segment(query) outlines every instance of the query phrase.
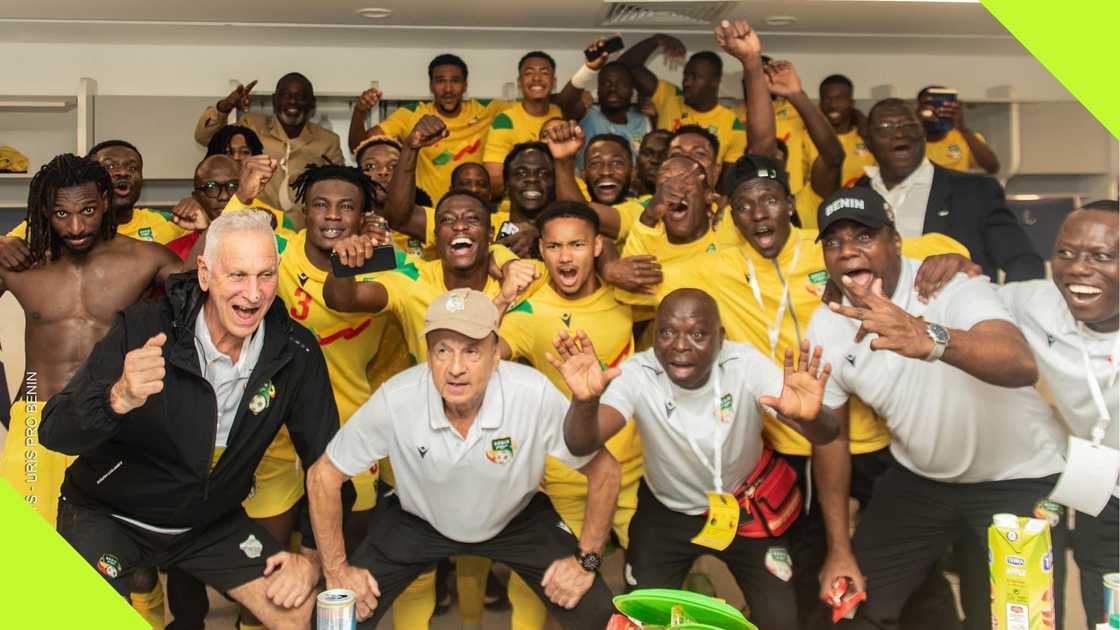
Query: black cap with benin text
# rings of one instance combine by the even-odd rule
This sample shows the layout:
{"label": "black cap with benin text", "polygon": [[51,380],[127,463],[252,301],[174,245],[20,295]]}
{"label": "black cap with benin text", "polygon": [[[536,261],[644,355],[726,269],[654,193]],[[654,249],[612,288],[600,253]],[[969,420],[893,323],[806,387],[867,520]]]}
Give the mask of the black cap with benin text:
{"label": "black cap with benin text", "polygon": [[877,228],[894,224],[894,213],[889,203],[878,193],[870,188],[842,188],[823,201],[818,208],[818,219],[819,233],[817,239],[818,242],[831,225],[844,220],[852,221],[871,228]]}

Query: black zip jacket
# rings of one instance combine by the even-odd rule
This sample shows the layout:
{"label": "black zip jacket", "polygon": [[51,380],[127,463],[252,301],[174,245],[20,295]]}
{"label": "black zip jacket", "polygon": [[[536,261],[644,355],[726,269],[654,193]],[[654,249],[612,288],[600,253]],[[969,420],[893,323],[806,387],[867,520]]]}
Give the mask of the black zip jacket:
{"label": "black zip jacket", "polygon": [[[199,286],[194,272],[175,275],[167,283],[167,294],[158,300],[136,304],[118,313],[115,322],[62,392],[46,404],[38,436],[46,448],[79,457],[67,471],[61,494],[73,503],[169,528],[201,528],[238,509],[250,491],[255,469],[282,425],[286,425],[305,469],[317,460],[340,425],[323,355],[312,332],[292,322],[278,298],[266,314],[263,347],[244,393],[225,450],[213,472],[209,472],[217,427],[217,403],[213,389],[201,374],[194,338],[194,323],[207,297]],[[143,406],[121,416],[109,407],[109,391],[123,372],[124,356],[161,331],[169,337],[164,346],[166,373],[163,392],[148,398]]]}

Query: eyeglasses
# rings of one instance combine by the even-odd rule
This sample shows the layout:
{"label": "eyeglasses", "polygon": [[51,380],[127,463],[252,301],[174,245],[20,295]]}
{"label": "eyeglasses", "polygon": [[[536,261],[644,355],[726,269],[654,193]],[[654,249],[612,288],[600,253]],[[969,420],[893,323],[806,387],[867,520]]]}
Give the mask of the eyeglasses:
{"label": "eyeglasses", "polygon": [[868,126],[871,133],[879,137],[886,138],[892,137],[899,132],[907,136],[915,136],[920,135],[922,129],[921,124],[915,121],[907,121],[903,122],[884,122]]}
{"label": "eyeglasses", "polygon": [[235,179],[224,182],[219,182],[211,180],[204,182],[201,186],[197,186],[195,190],[201,192],[206,196],[210,198],[219,198],[223,189],[230,195],[236,193],[239,188],[239,181]]}

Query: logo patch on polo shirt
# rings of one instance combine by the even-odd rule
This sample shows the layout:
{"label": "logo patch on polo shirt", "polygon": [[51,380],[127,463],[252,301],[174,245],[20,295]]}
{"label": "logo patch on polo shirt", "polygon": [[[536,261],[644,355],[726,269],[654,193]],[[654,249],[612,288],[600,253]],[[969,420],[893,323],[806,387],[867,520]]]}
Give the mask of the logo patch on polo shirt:
{"label": "logo patch on polo shirt", "polygon": [[429,449],[425,446],[418,446],[417,449],[421,459],[423,459],[426,455]]}
{"label": "logo patch on polo shirt", "polygon": [[1048,345],[1048,347],[1052,347],[1056,341],[1055,337],[1050,334],[1046,334],[1046,338]]}
{"label": "logo patch on polo shirt", "polygon": [[729,423],[733,416],[733,398],[731,394],[724,394],[720,400],[719,421],[724,424]]}
{"label": "logo patch on polo shirt", "polygon": [[512,461],[514,454],[515,445],[511,437],[504,437],[495,439],[491,441],[491,449],[485,452],[485,457],[493,463],[500,464],[506,464]]}
{"label": "logo patch on polo shirt", "polygon": [[847,354],[845,357],[846,361],[852,366],[854,367],[855,363],[855,356],[852,354]]}
{"label": "logo patch on polo shirt", "polygon": [[671,400],[665,402],[665,406],[666,412],[667,417],[672,415],[672,414],[675,409],[675,403]]}

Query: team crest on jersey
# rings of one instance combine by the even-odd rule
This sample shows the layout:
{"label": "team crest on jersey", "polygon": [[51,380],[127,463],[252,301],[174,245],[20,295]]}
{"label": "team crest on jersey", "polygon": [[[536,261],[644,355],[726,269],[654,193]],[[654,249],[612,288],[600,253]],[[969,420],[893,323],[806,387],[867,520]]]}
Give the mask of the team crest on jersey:
{"label": "team crest on jersey", "polygon": [[956,160],[962,158],[962,151],[960,146],[955,143],[950,143],[947,148],[947,152],[950,159]]}
{"label": "team crest on jersey", "polygon": [[718,417],[720,422],[724,424],[731,422],[733,415],[733,396],[729,393],[723,395],[720,401],[719,415]]}
{"label": "team crest on jersey", "polygon": [[718,126],[714,125],[710,125],[707,127],[707,131],[714,136],[718,137],[718,133],[719,129]]}
{"label": "team crest on jersey", "polygon": [[153,230],[149,227],[144,227],[139,229],[137,235],[142,239],[150,241],[154,240],[153,237]]}
{"label": "team crest on jersey", "polygon": [[828,274],[826,270],[819,270],[809,274],[808,278],[809,282],[805,286],[808,293],[818,298],[823,297],[825,287],[829,279]]}
{"label": "team crest on jersey", "polygon": [[867,155],[868,151],[864,143],[860,142],[861,143],[856,143],[855,148],[856,153],[861,156]]}
{"label": "team crest on jersey", "polygon": [[491,441],[491,449],[485,452],[486,459],[493,463],[500,464],[507,464],[513,460],[515,445],[511,437],[504,437],[495,439]]}
{"label": "team crest on jersey", "polygon": [[276,396],[276,389],[274,385],[271,381],[267,381],[255,395],[251,399],[249,405],[249,409],[254,415],[258,415],[269,407],[272,401]]}
{"label": "team crest on jersey", "polygon": [[571,313],[563,313],[560,317],[563,323],[566,328],[570,328],[572,317]]}

